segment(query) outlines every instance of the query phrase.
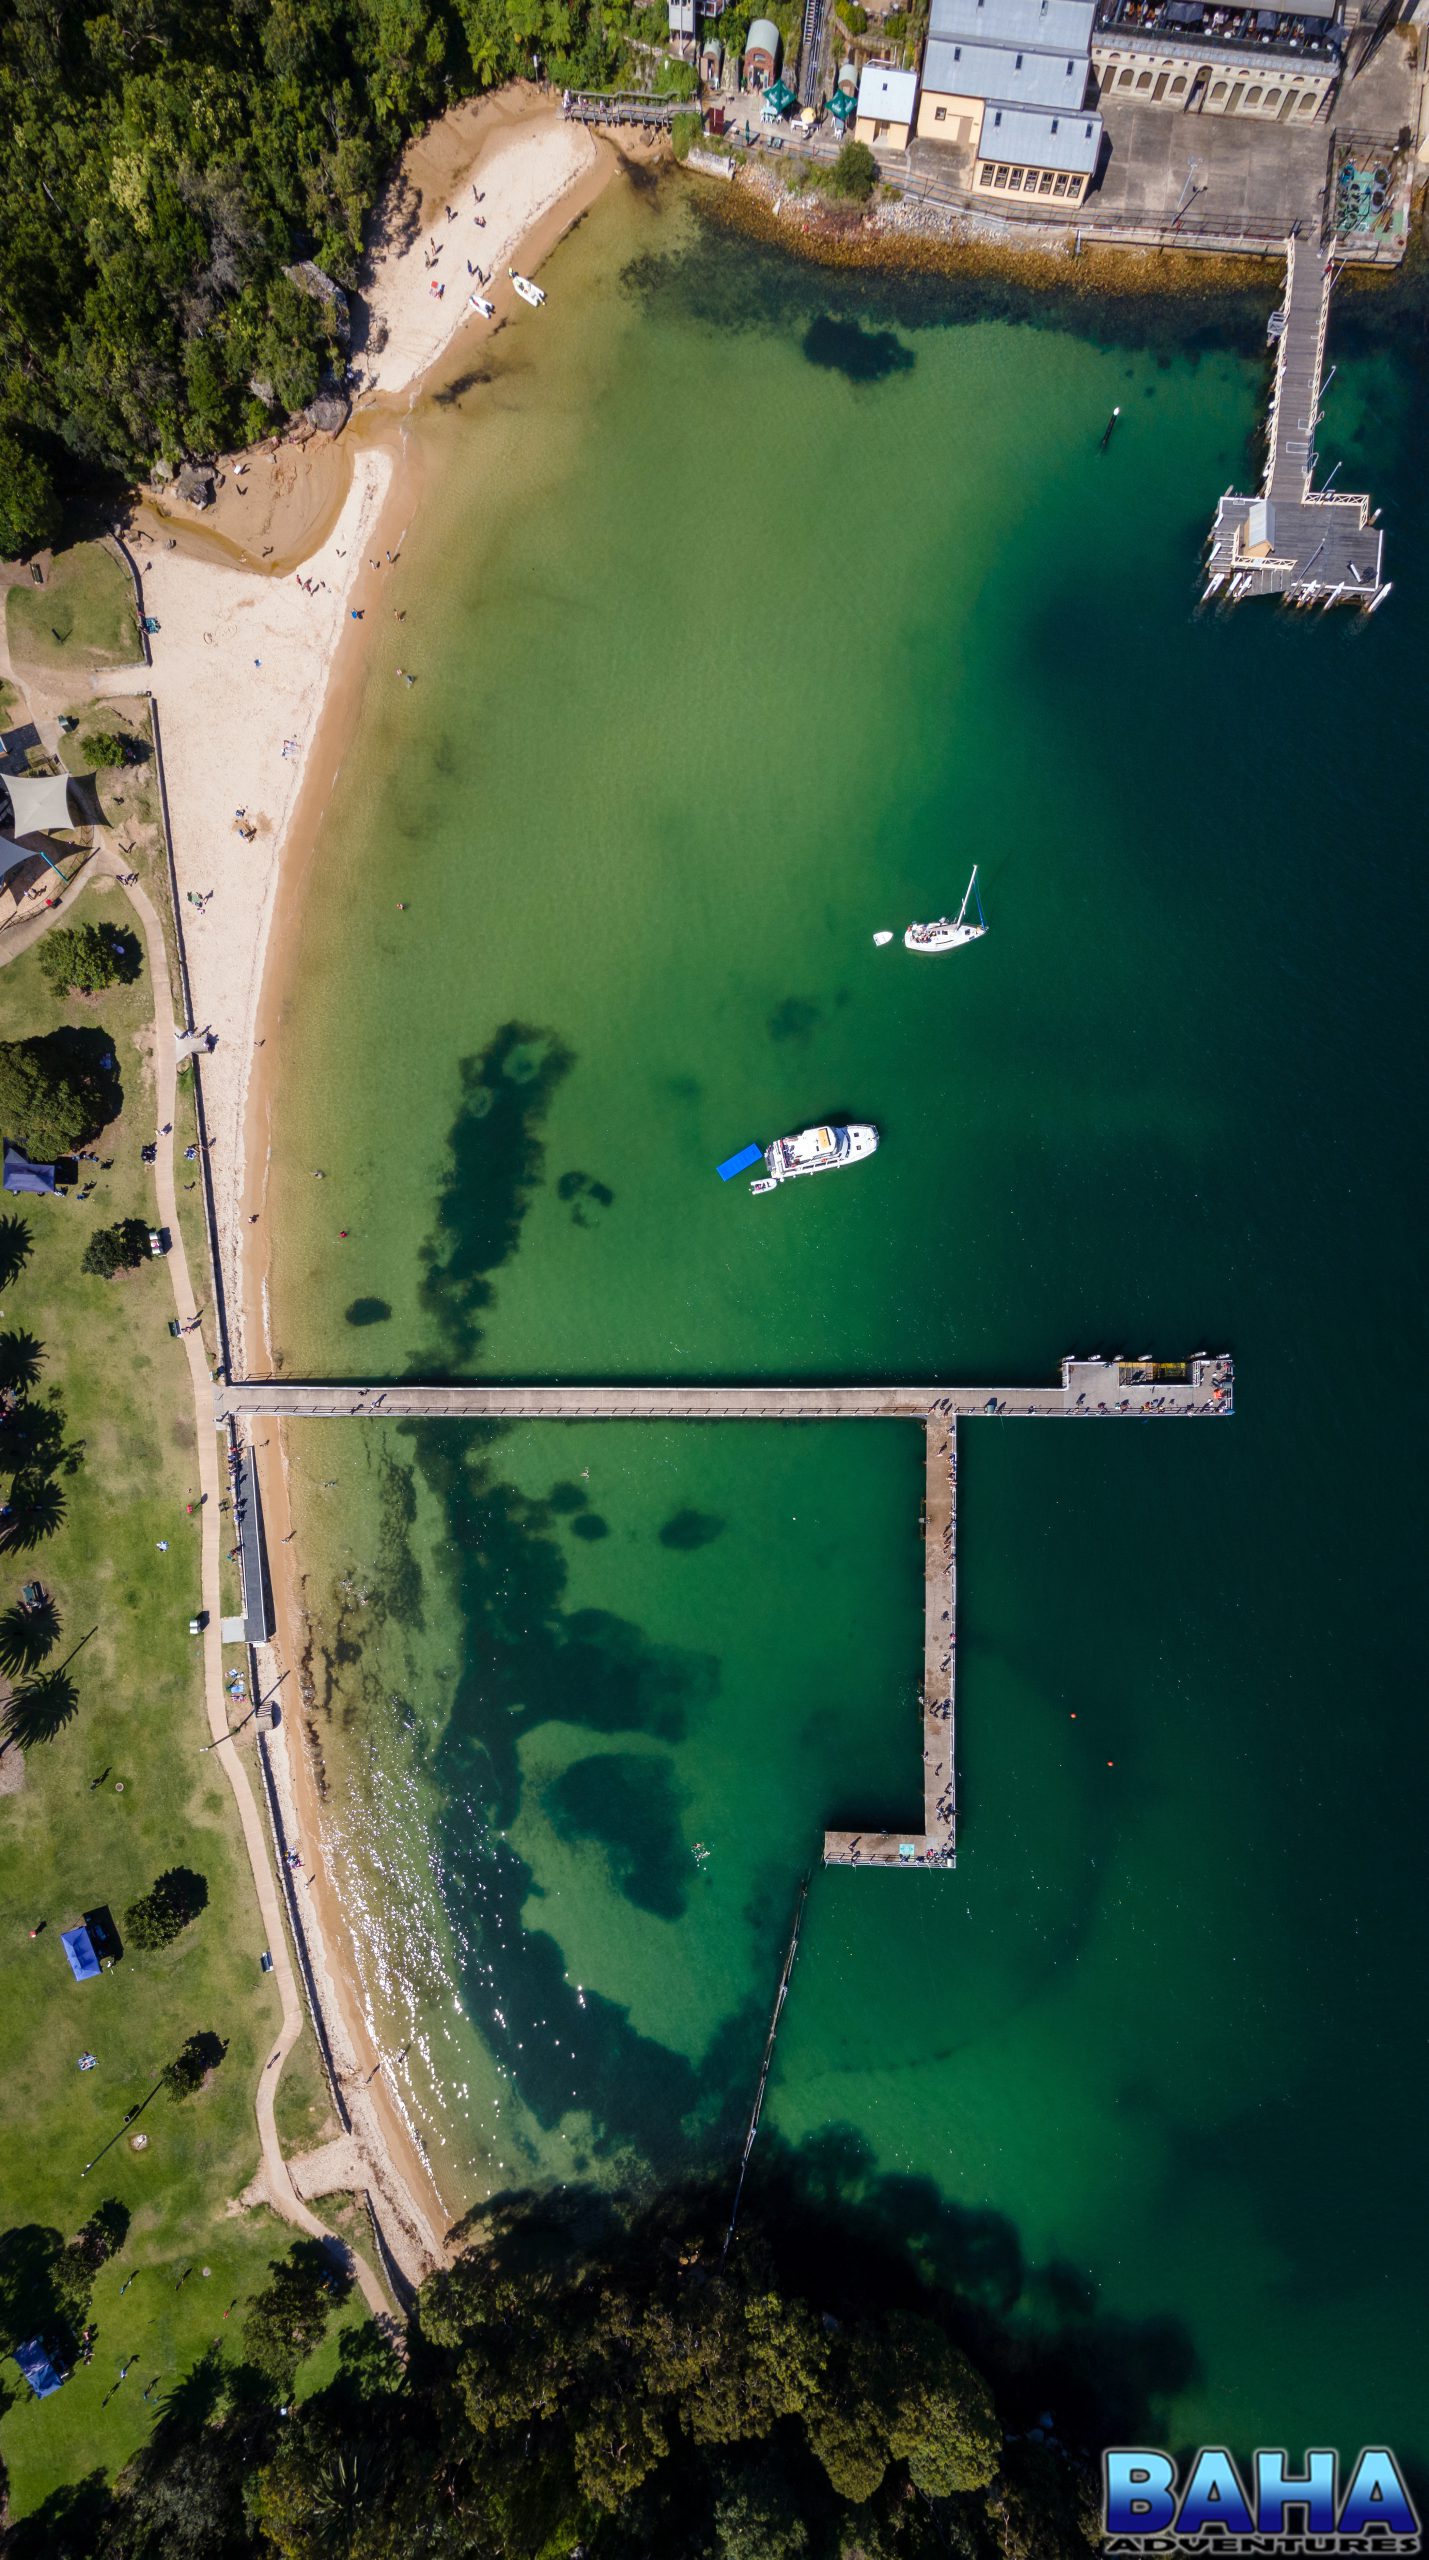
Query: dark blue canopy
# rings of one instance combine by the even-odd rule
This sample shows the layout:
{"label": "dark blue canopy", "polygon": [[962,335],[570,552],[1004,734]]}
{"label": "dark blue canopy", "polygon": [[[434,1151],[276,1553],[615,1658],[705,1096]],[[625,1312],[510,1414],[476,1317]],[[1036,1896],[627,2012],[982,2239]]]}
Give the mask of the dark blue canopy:
{"label": "dark blue canopy", "polygon": [[99,1976],[101,1968],[88,1928],[82,1925],[61,1934],[61,1942],[76,1980],[83,1981]]}
{"label": "dark blue canopy", "polygon": [[15,2360],[37,2396],[48,2396],[61,2387],[63,2378],[56,2370],[40,2339],[36,2337],[20,2344],[14,2350]]}
{"label": "dark blue canopy", "polygon": [[55,1186],[55,1165],[33,1163],[18,1145],[8,1139],[3,1141],[3,1187],[6,1192],[29,1193],[53,1193]]}

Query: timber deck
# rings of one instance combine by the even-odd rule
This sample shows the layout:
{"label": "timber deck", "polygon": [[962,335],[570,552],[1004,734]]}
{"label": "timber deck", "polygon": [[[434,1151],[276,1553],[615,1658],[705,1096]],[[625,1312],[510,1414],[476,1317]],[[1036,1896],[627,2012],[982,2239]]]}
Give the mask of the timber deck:
{"label": "timber deck", "polygon": [[1227,491],[1220,501],[1211,535],[1204,601],[1236,602],[1255,595],[1278,595],[1299,606],[1355,603],[1372,612],[1390,591],[1382,576],[1383,541],[1367,496],[1313,489],[1330,299],[1336,272],[1332,253],[1291,236],[1286,245],[1286,277],[1269,422],[1266,466],[1259,499]]}
{"label": "timber deck", "polygon": [[[924,1557],[924,1655],[921,1700],[923,1759],[923,1829],[882,1832],[825,1831],[822,1841],[825,1865],[943,1868],[956,1864],[955,1697],[958,1424],[969,1419],[1225,1418],[1234,1410],[1234,1369],[1229,1355],[1198,1353],[1183,1363],[1161,1364],[1149,1358],[1064,1358],[1058,1383],[1041,1387],[921,1384],[801,1386],[288,1382],[284,1380],[217,1382],[214,1420],[225,1431],[257,1419],[508,1421],[675,1420],[704,1422],[875,1420],[919,1421],[925,1430]],[[262,1572],[254,1534],[251,1571]],[[249,1546],[243,1550],[245,1586],[250,1572]]]}

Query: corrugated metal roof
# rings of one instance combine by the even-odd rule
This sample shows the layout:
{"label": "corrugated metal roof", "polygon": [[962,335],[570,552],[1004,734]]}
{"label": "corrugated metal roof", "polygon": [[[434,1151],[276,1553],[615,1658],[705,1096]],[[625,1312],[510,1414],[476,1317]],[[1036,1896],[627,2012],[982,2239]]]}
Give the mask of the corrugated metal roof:
{"label": "corrugated metal roof", "polygon": [[1086,52],[1059,53],[1032,46],[1018,47],[932,38],[926,49],[923,70],[923,89],[1074,111],[1082,104],[1091,74]]}
{"label": "corrugated metal roof", "polygon": [[1052,114],[1037,108],[1020,108],[1009,102],[989,102],[984,108],[978,151],[978,158],[1079,173],[1095,171],[1104,127],[1099,113]]}
{"label": "corrugated metal roof", "polygon": [[906,124],[911,123],[916,100],[918,82],[916,73],[897,69],[887,64],[869,63],[863,68],[858,91],[857,115]]}
{"label": "corrugated metal roof", "polygon": [[1054,51],[1088,52],[1094,15],[1094,0],[931,0],[930,33],[934,38],[1035,46]]}

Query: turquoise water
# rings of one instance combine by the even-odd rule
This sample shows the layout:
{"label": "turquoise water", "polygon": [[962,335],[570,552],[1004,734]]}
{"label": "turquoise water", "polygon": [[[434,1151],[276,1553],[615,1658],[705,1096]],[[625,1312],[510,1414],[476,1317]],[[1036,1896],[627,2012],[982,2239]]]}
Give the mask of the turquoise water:
{"label": "turquoise water", "polygon": [[[1413,1776],[1424,1754],[1411,1623],[1419,1437],[1418,1189],[1407,1104],[1423,1083],[1421,799],[1406,686],[1422,657],[1429,546],[1410,440],[1417,382],[1376,319],[1345,306],[1325,457],[1385,501],[1395,598],[1371,624],[1198,615],[1195,568],[1217,492],[1243,476],[1264,385],[1262,303],[1155,322],[1131,307],[1027,327],[1006,293],[837,279],[697,229],[663,197],[613,195],[551,264],[547,311],[500,336],[484,371],[420,421],[432,480],[314,875],[289,988],[274,1174],[277,1356],[292,1374],[1042,1377],[1066,1349],[1235,1350],[1240,1410],[1229,1430],[964,1430],[960,1541],[960,1866],[948,1877],[817,1875],[761,2141],[842,2186],[1012,2320],[1067,2332],[1122,2396],[1186,2439],[1417,2446],[1421,2057],[1404,2040],[1422,1949]],[[304,1431],[294,1447],[320,1640],[318,1726],[368,1995],[453,2208],[502,2180],[677,2171],[737,2154],[795,1884],[826,1821],[903,1819],[917,1802],[918,1437],[875,1427]],[[719,1156],[825,1113],[876,1119],[885,1142],[871,1165],[759,1201],[713,1177]],[[870,937],[954,902],[977,858],[992,931],[972,952],[921,962]]]}

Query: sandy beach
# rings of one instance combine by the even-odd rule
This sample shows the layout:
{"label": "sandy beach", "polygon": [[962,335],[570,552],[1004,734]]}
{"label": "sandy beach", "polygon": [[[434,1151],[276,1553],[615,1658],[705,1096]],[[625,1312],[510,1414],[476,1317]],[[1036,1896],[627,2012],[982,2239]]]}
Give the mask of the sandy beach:
{"label": "sandy beach", "polygon": [[[383,583],[420,496],[420,475],[404,426],[413,404],[518,309],[507,268],[535,269],[614,172],[616,156],[532,89],[460,106],[410,146],[377,211],[368,273],[352,310],[353,363],[361,384],[353,419],[337,438],[307,428],[221,468],[215,504],[201,514],[160,488],[143,493],[126,531],[155,630],[149,670],[119,669],[95,681],[97,692],[150,692],[156,705],[197,1027],[214,1036],[202,1069],[234,1366],[264,1368],[267,1239],[263,1221],[269,1096],[276,1073],[276,1008],[264,999],[270,952],[300,904],[304,871],[344,752],[367,641],[383,612]],[[414,2281],[440,2256],[448,2215],[364,2020],[344,1919],[322,1852],[322,1812],[297,1713],[273,1737],[285,1818],[305,1852],[300,1908],[354,2137],[295,2174],[302,2193],[366,2184],[398,2261]],[[260,1454],[278,1617],[270,1676],[301,1665],[306,1627],[279,1432]],[[496,306],[489,320],[469,307],[478,288]]]}
{"label": "sandy beach", "polygon": [[[402,421],[436,367],[508,319],[515,304],[507,272],[519,252],[534,266],[605,181],[612,157],[536,93],[517,90],[455,111],[411,146],[378,211],[371,273],[353,309],[354,361],[364,381],[355,419],[339,438],[305,432],[225,468],[214,507],[202,513],[160,490],[146,493],[127,530],[155,631],[152,665],[142,681],[158,708],[175,855],[185,919],[196,1023],[216,1041],[203,1073],[235,1362],[262,1356],[245,1327],[251,1307],[239,1246],[260,1206],[250,1199],[245,1127],[249,1072],[260,1041],[259,1000],[281,877],[301,866],[342,758],[345,705],[416,495]],[[492,321],[469,309],[468,262],[491,275]],[[95,689],[132,694],[139,680],[132,670],[113,670]]]}

